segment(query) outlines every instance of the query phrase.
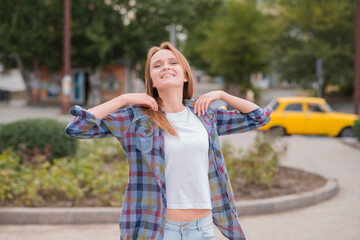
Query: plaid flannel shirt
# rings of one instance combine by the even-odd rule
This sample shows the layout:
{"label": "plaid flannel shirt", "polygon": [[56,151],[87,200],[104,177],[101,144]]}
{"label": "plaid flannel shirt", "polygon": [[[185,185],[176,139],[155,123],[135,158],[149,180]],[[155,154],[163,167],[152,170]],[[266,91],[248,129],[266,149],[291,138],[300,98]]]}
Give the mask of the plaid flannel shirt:
{"label": "plaid flannel shirt", "polygon": [[[121,239],[163,239],[167,205],[164,165],[165,158],[164,145],[164,132],[144,115],[139,106],[133,105],[126,108],[117,110],[101,120],[79,106],[74,106],[69,112],[76,117],[66,128],[66,132],[69,136],[84,139],[116,136],[126,154],[129,166],[129,179],[123,202],[120,219]],[[209,172],[208,176],[210,185],[213,222],[228,239],[236,240],[245,239],[243,232],[237,218],[237,212],[233,193],[220,147],[218,136],[222,135],[246,132],[264,125],[270,120],[271,109],[263,109],[259,108],[247,114],[209,107],[205,114],[199,118],[207,130],[209,138]],[[195,100],[184,100],[184,104],[193,112]]]}

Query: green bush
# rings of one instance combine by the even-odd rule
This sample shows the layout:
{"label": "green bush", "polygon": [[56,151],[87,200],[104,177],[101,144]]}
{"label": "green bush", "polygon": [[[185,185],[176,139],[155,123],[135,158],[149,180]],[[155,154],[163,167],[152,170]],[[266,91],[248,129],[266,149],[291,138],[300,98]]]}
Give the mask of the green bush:
{"label": "green bush", "polygon": [[0,156],[0,205],[7,206],[30,206],[34,207],[47,206],[65,206],[90,206],[121,206],[123,197],[128,180],[128,165],[123,151],[118,149],[119,143],[113,139],[102,139],[102,141],[93,140],[83,141],[80,143],[79,152],[75,157],[54,159],[52,164],[42,155],[35,155],[31,161],[22,162],[21,156],[15,152],[10,148],[4,150]]}
{"label": "green bush", "polygon": [[340,86],[339,92],[338,92],[340,96],[348,97],[353,95],[353,84],[347,84],[349,85],[344,85]]}
{"label": "green bush", "polygon": [[353,130],[356,137],[357,137],[358,141],[360,141],[360,118],[356,120],[354,126]]}
{"label": "green bush", "polygon": [[29,155],[45,154],[52,159],[75,154],[78,143],[77,139],[70,138],[64,131],[66,124],[52,119],[27,119],[14,122],[4,125],[0,129],[0,153],[8,147],[12,147],[16,151],[21,150],[22,154]]}
{"label": "green bush", "polygon": [[269,187],[273,186],[275,173],[278,169],[281,156],[286,152],[286,146],[278,143],[276,139],[264,134],[259,133],[256,137],[253,145],[246,151],[241,151],[236,156],[229,144],[225,144],[222,149],[227,167],[228,173],[231,180],[235,182],[237,178],[242,178],[246,185],[254,184]]}

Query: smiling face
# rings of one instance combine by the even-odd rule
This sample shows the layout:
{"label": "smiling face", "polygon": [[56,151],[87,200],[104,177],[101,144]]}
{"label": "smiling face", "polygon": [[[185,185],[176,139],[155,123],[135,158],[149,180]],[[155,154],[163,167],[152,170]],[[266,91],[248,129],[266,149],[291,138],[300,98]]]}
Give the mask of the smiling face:
{"label": "smiling face", "polygon": [[146,93],[156,99],[159,99],[159,91],[166,90],[165,86],[170,87],[181,87],[183,92],[183,99],[188,99],[192,98],[193,94],[193,79],[190,67],[188,62],[184,56],[173,46],[168,42],[164,42],[158,47],[153,47],[149,49],[145,69],[145,77]]}
{"label": "smiling face", "polygon": [[162,49],[155,53],[152,57],[150,61],[150,75],[152,82],[153,87],[159,91],[163,91],[170,87],[178,87],[182,89],[184,82],[189,81],[185,77],[184,70],[181,64],[172,51],[166,49]]}

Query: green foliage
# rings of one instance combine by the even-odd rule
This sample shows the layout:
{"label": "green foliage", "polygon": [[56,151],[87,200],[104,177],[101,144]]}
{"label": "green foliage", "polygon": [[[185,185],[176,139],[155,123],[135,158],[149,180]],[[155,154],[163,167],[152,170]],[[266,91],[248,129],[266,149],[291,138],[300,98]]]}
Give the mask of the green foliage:
{"label": "green foliage", "polygon": [[237,153],[236,155],[230,145],[225,144],[222,149],[226,163],[229,176],[232,182],[237,178],[240,178],[244,180],[245,184],[254,184],[269,187],[273,186],[274,182],[274,175],[278,168],[281,156],[286,152],[286,146],[278,143],[275,139],[267,135],[261,133],[256,136],[254,144],[246,151]]}
{"label": "green foliage", "polygon": [[75,154],[78,142],[78,139],[69,138],[64,131],[66,124],[52,119],[27,119],[14,122],[4,125],[0,129],[0,152],[4,151],[7,147],[13,147],[14,150],[21,150],[21,154],[31,157],[33,155],[44,154],[50,158],[57,158]]}
{"label": "green foliage", "polygon": [[211,22],[208,27],[203,29],[204,33],[206,37],[203,43],[198,47],[201,55],[208,63],[211,73],[224,76],[225,81],[235,83],[241,83],[248,82],[251,73],[266,70],[269,59],[269,47],[276,31],[275,27],[271,22],[271,18],[258,10],[255,1],[226,1],[220,13],[218,18]]}
{"label": "green foliage", "polygon": [[360,118],[356,120],[354,126],[354,130],[353,128],[354,133],[360,143]]}
{"label": "green foliage", "polygon": [[[75,157],[54,159],[52,165],[44,155],[34,155],[31,160],[23,162],[20,155],[10,148],[6,149],[0,156],[0,204],[4,206],[11,204],[18,206],[58,206],[62,204],[68,206],[121,206],[128,179],[128,165],[124,151],[120,147],[117,139],[92,139],[94,140],[81,141]],[[233,149],[228,144],[224,144],[222,151],[225,158],[229,176],[232,181],[238,177],[243,178],[247,184],[258,184],[269,186],[273,183],[273,175],[279,163],[280,156],[284,152],[284,148],[277,146],[275,141],[262,135],[258,135],[254,144],[249,150],[235,154]]]}
{"label": "green foliage", "polygon": [[316,74],[315,63],[316,59],[322,59],[325,85],[332,84],[336,84],[345,85],[352,82],[353,76],[354,32],[355,2],[352,0],[330,0],[326,1],[320,0],[304,0],[300,1],[286,0],[279,0],[276,6],[279,10],[279,16],[281,20],[283,29],[282,33],[277,40],[276,48],[277,70],[281,73],[283,78],[291,81],[295,80],[305,86],[309,86],[312,82],[316,81]]}
{"label": "green foliage", "polygon": [[[105,66],[123,57],[125,50],[123,46],[126,44],[124,36],[126,27],[123,23],[122,17],[117,10],[115,11],[112,4],[107,4],[103,1],[91,0],[85,0],[81,1],[72,1],[72,9],[71,7],[72,17],[71,29],[72,37],[72,48],[71,52],[73,65],[90,67],[94,69],[99,66]],[[58,14],[62,17],[62,9]]]}
{"label": "green foliage", "polygon": [[[109,0],[105,1],[91,0],[84,0],[80,1],[71,1],[71,20],[72,48],[71,52],[73,65],[95,69],[99,66],[103,66],[125,60],[133,66],[137,63],[143,64],[146,58],[146,54],[149,48],[169,39],[169,33],[166,29],[170,24],[174,24],[184,32],[190,33],[194,27],[207,16],[211,14],[211,10],[220,4],[222,0],[185,0],[181,1],[173,0],[164,1],[152,0],[122,1]],[[56,71],[61,68],[62,60],[63,14],[63,1],[51,0],[18,1],[2,0],[0,4],[0,60],[8,67],[15,67],[14,53],[18,53],[24,65],[25,69],[30,70],[33,66],[33,60],[38,56],[39,64]]]}
{"label": "green foliage", "polygon": [[[129,1],[127,6],[128,12],[135,11],[136,13],[135,17],[126,27],[122,37],[124,40],[125,58],[129,60],[132,64],[139,63],[144,67],[146,59],[146,54],[150,47],[160,45],[161,42],[165,41],[169,41],[169,27],[172,23],[176,26],[176,30],[187,34],[188,38],[185,44],[185,49],[189,43],[189,40],[193,38],[194,29],[201,23],[207,19],[209,19],[217,7],[221,4],[221,0],[185,0],[181,1],[175,0],[162,1],[154,0],[137,0],[135,5],[129,5],[133,1]],[[176,44],[179,49],[183,48],[178,40]],[[191,53],[186,52],[186,56]]]}
{"label": "green foliage", "polygon": [[349,84],[347,85],[341,85],[339,89],[339,92],[340,96],[348,97],[352,96],[353,92],[354,92],[354,88],[353,84]]}
{"label": "green foliage", "polygon": [[1,60],[7,67],[15,67],[14,53],[18,53],[21,58],[25,68],[32,69],[32,62],[35,57],[39,57],[39,65],[44,64],[50,68],[57,69],[61,67],[61,61],[62,55],[61,51],[62,47],[62,1],[50,1],[46,0],[26,1],[12,1],[6,0],[0,2],[0,33],[1,39],[0,44]]}
{"label": "green foliage", "polygon": [[[65,202],[70,206],[80,205],[87,201],[91,201],[92,205],[111,206],[120,206],[122,202],[122,198],[126,187],[128,176],[128,165],[124,158],[124,154],[117,146],[119,143],[110,139],[105,139],[103,144],[98,145],[99,141],[92,141],[82,142],[79,149],[79,153],[76,157],[69,159],[61,158],[55,159],[51,165],[45,158],[38,156],[34,156],[38,159],[32,161],[37,163],[36,165],[26,162],[22,164],[22,158],[9,148],[0,155],[0,202],[2,206],[10,203],[20,206],[47,206],[61,202]],[[116,152],[118,157],[115,159]],[[103,149],[106,144],[107,148]]]}

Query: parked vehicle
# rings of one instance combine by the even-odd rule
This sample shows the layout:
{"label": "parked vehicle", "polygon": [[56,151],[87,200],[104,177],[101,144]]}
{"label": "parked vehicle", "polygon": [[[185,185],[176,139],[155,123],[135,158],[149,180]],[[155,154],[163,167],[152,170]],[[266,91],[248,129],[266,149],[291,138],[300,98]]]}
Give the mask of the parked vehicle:
{"label": "parked vehicle", "polygon": [[322,98],[304,97],[278,97],[271,102],[270,105],[273,109],[270,122],[265,126],[260,129],[275,135],[289,135],[294,134],[317,135],[326,135],[336,137],[353,137],[354,135],[353,131],[354,121],[360,117],[354,114],[339,113],[332,111],[331,107],[327,104],[326,100]]}

